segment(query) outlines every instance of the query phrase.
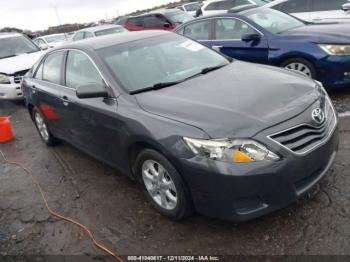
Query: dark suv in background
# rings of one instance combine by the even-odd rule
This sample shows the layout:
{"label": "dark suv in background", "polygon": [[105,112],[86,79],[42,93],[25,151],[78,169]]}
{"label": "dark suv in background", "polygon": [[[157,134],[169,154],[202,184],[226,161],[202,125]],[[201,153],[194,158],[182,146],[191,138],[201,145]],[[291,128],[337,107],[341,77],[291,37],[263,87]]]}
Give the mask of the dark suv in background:
{"label": "dark suv in background", "polygon": [[179,25],[183,23],[193,19],[191,15],[187,13],[177,9],[168,9],[164,10],[157,11],[143,15],[134,17],[125,17],[117,22],[118,25],[122,25],[127,29],[131,31],[152,30],[168,30],[170,31],[174,29]]}

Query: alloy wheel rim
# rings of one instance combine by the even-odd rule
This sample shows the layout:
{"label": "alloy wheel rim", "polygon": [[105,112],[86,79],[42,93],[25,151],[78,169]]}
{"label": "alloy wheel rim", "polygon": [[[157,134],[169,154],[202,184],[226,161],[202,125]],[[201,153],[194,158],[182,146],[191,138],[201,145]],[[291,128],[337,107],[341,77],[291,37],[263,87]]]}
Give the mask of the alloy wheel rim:
{"label": "alloy wheel rim", "polygon": [[41,115],[37,112],[35,114],[35,119],[36,125],[42,138],[46,141],[50,140],[49,139],[49,133],[45,122]]}
{"label": "alloy wheel rim", "polygon": [[297,71],[302,73],[311,78],[312,76],[311,69],[306,65],[302,63],[297,62],[293,62],[285,66],[286,69]]}
{"label": "alloy wheel rim", "polygon": [[142,168],[142,175],[144,183],[149,194],[156,203],[161,207],[167,210],[171,210],[175,209],[178,201],[178,196],[176,188],[174,183],[166,169],[159,163],[153,160],[148,160],[143,163]]}

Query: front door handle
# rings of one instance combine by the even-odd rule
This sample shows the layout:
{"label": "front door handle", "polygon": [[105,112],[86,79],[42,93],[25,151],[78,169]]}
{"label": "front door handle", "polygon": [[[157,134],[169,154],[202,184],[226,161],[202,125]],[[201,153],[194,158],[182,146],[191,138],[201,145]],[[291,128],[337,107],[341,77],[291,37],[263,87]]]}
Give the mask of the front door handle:
{"label": "front door handle", "polygon": [[66,106],[70,105],[69,104],[69,100],[67,96],[62,96],[63,105]]}
{"label": "front door handle", "polygon": [[221,48],[223,48],[223,46],[219,46],[215,45],[211,47],[213,48],[212,49],[218,52],[221,52]]}
{"label": "front door handle", "polygon": [[37,93],[36,92],[36,87],[37,86],[33,85],[28,87],[32,88],[31,89],[33,94]]}

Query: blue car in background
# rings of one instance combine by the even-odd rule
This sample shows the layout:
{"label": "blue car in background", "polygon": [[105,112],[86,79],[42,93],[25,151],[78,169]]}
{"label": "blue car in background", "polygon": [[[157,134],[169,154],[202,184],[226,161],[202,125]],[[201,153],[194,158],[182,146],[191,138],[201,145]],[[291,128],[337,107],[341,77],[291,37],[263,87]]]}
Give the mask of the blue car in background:
{"label": "blue car in background", "polygon": [[237,59],[251,62],[272,65],[298,71],[323,83],[325,87],[330,88],[350,85],[350,24],[331,23],[325,24],[318,24],[308,23],[281,12],[265,7],[244,6],[230,11],[224,14],[199,18],[181,25],[175,32],[184,35],[226,55]]}

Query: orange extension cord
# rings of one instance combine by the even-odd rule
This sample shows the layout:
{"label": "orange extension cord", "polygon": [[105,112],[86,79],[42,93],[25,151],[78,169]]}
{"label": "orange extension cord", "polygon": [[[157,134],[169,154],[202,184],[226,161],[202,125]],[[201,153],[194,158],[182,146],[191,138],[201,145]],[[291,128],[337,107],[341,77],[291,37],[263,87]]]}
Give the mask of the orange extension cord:
{"label": "orange extension cord", "polygon": [[32,173],[29,169],[28,169],[22,164],[18,162],[13,161],[9,161],[5,156],[3,152],[0,149],[0,153],[6,163],[17,166],[24,170],[26,175],[30,177],[33,183],[38,190],[43,200],[46,207],[46,208],[51,215],[57,218],[64,220],[77,226],[84,230],[88,235],[91,240],[95,246],[106,253],[111,256],[115,259],[120,262],[124,262],[123,261],[117,254],[110,250],[108,248],[97,242],[94,236],[89,228],[75,220],[61,215],[50,208],[44,192],[39,183],[37,179]]}

